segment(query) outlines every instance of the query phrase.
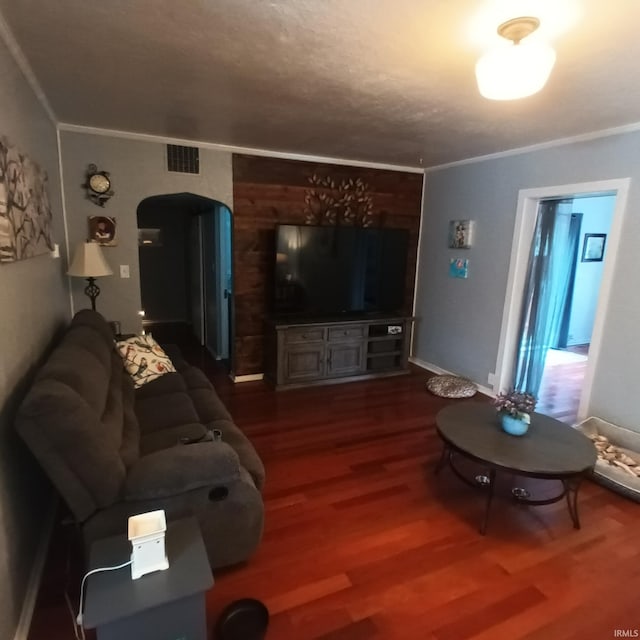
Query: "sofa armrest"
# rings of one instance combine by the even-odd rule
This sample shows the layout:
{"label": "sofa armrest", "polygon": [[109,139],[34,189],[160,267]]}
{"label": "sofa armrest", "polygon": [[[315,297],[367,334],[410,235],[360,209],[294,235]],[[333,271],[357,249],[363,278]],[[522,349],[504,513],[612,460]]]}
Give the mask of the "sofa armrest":
{"label": "sofa armrest", "polygon": [[237,454],[230,446],[222,442],[202,442],[186,446],[181,445],[162,450],[140,458],[128,471],[124,489],[125,500],[130,501],[166,498],[203,487],[223,486],[239,478],[240,474],[240,466]]}

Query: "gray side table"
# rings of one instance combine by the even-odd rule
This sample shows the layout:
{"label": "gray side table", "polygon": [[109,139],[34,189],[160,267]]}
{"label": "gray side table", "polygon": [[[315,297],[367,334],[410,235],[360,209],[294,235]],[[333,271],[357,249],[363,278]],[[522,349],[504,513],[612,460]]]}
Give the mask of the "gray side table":
{"label": "gray side table", "polygon": [[[130,567],[92,575],[88,578],[83,619],[85,628],[96,628],[98,640],[203,640],[207,637],[206,624],[205,593],[215,583],[196,518],[189,518],[168,523],[166,535],[166,550],[170,566],[167,570],[146,575],[137,580],[132,580]],[[130,558],[130,544],[125,534],[96,541],[90,549],[89,569],[120,564]]]}

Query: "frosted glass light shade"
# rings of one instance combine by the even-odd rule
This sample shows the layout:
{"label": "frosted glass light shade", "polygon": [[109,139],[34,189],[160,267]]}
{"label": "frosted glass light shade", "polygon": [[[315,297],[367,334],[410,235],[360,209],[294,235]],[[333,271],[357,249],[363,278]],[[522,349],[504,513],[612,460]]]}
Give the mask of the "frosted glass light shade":
{"label": "frosted glass light shade", "polygon": [[494,100],[512,100],[526,97],[534,94],[542,89],[546,83],[555,63],[556,57],[555,51],[546,43],[538,41],[525,42],[490,51],[479,59],[476,65],[476,75],[479,91],[486,98]]}
{"label": "frosted glass light shade", "polygon": [[99,277],[112,275],[113,271],[108,264],[105,259],[99,244],[90,242],[77,245],[72,262],[67,273],[69,276],[84,277]]}

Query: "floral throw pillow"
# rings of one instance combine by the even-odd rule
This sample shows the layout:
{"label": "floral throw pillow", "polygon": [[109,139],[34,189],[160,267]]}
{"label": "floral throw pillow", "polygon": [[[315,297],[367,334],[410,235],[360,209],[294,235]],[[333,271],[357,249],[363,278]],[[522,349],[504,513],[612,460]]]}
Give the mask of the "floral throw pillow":
{"label": "floral throw pillow", "polygon": [[166,373],[177,371],[170,359],[151,335],[139,335],[116,343],[116,347],[123,360],[125,369],[132,377],[136,389],[154,380]]}

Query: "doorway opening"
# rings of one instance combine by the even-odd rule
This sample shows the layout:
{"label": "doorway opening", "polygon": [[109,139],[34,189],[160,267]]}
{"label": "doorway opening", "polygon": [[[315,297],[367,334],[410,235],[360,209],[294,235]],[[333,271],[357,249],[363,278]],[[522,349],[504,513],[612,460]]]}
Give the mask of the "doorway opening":
{"label": "doorway opening", "polygon": [[184,351],[204,347],[228,372],[232,366],[232,321],[233,299],[231,212],[227,206],[217,201],[190,193],[151,196],[142,201],[137,210],[141,298],[144,329],[153,333],[159,341],[177,343]]}
{"label": "doorway opening", "polygon": [[578,196],[567,201],[569,221],[566,231],[570,241],[569,251],[563,257],[566,262],[567,279],[561,295],[560,305],[552,311],[558,317],[550,318],[555,329],[550,338],[548,348],[544,357],[544,368],[538,392],[538,411],[563,421],[574,422],[577,418],[579,405],[588,364],[589,353],[603,272],[604,260],[615,207],[616,196],[612,194],[601,194],[594,196]]}
{"label": "doorway opening", "polygon": [[613,274],[617,247],[621,232],[629,181],[625,179],[525,190],[520,192],[494,386],[495,393],[512,387],[531,392],[538,398],[538,411],[570,423],[587,415]]}

